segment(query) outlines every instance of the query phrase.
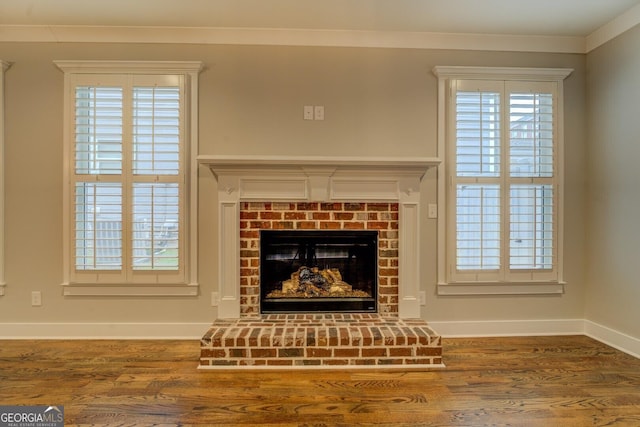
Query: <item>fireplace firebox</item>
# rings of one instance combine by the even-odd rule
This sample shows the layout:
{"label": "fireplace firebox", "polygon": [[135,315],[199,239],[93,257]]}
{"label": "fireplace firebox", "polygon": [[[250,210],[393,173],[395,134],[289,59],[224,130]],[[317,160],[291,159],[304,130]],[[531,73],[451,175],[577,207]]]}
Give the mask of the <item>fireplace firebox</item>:
{"label": "fireplace firebox", "polygon": [[377,278],[378,232],[365,230],[260,230],[260,313],[359,312],[377,313]]}

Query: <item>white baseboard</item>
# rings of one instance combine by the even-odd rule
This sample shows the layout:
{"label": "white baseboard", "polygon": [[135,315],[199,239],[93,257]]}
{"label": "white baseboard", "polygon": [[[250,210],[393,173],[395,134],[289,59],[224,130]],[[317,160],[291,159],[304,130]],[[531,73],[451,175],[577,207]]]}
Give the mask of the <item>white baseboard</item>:
{"label": "white baseboard", "polygon": [[0,323],[0,339],[190,339],[201,339],[212,323]]}
{"label": "white baseboard", "polygon": [[584,334],[605,344],[624,352],[637,358],[640,358],[640,339],[628,335],[596,323],[591,321],[585,320],[585,330]]}
{"label": "white baseboard", "polygon": [[[429,325],[444,338],[467,337],[558,335],[585,335],[640,359],[640,339],[584,319],[558,319],[556,320],[511,320],[489,321],[428,321]],[[0,340],[5,339],[174,339],[199,340],[210,327],[212,323],[0,323]]]}
{"label": "white baseboard", "polygon": [[637,358],[640,358],[640,339],[628,335],[585,319],[560,319],[556,320],[516,320],[494,321],[454,321],[448,322],[428,321],[429,325],[444,338],[469,337],[517,336],[585,335]]}
{"label": "white baseboard", "polygon": [[[200,339],[212,324],[210,323],[0,323],[0,339]],[[584,334],[584,320],[516,320],[494,321],[473,321],[429,322],[430,326],[438,333],[444,337],[501,336],[544,335],[561,335]]]}
{"label": "white baseboard", "polygon": [[468,337],[513,336],[557,335],[580,335],[584,334],[584,320],[580,319],[559,319],[555,320],[507,320],[485,321],[452,321],[448,322],[428,321],[429,325],[439,334],[444,337]]}

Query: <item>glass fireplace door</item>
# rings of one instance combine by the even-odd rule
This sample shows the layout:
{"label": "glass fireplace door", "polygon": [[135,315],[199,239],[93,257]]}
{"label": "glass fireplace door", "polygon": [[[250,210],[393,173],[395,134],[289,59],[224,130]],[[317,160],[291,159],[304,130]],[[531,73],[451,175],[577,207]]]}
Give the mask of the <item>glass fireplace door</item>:
{"label": "glass fireplace door", "polygon": [[377,312],[377,269],[378,231],[350,230],[261,230],[260,235],[260,313],[350,312]]}

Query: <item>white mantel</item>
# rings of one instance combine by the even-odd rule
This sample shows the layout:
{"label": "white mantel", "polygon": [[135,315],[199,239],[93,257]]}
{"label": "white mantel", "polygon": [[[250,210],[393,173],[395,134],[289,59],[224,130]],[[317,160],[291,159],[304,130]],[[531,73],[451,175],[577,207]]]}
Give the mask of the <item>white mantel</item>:
{"label": "white mantel", "polygon": [[270,156],[211,156],[203,155],[198,157],[199,163],[208,166],[217,178],[218,184],[219,279],[218,288],[220,299],[218,314],[220,318],[240,318],[240,278],[239,215],[241,201],[312,202],[354,202],[379,201],[398,202],[399,208],[399,318],[420,318],[419,286],[420,282],[420,191],[420,181],[428,169],[439,164],[439,159],[422,157],[406,158]]}

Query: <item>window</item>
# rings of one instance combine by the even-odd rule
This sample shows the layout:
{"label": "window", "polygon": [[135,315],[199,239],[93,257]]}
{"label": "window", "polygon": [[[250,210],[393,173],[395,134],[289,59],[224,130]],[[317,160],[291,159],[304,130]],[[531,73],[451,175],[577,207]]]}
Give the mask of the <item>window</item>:
{"label": "window", "polygon": [[4,277],[4,72],[9,68],[10,64],[7,62],[0,60],[0,296],[4,295],[5,282]]}
{"label": "window", "polygon": [[469,69],[452,67],[435,69],[441,79],[443,127],[442,149],[445,154],[445,165],[440,172],[443,183],[441,204],[446,206],[445,222],[440,233],[442,262],[439,266],[445,271],[439,272],[439,293],[542,293],[562,291],[556,284],[561,284],[562,212],[562,81],[569,72],[560,70],[499,69]]}
{"label": "window", "polygon": [[61,61],[56,64],[65,71],[66,119],[65,142],[66,161],[65,176],[65,253],[67,269],[65,284],[65,295],[107,294],[144,295],[194,295],[195,273],[194,267],[196,224],[193,220],[196,182],[190,180],[190,170],[194,167],[196,142],[191,119],[195,113],[194,88],[200,63],[169,63],[171,70],[158,63],[72,63]]}

